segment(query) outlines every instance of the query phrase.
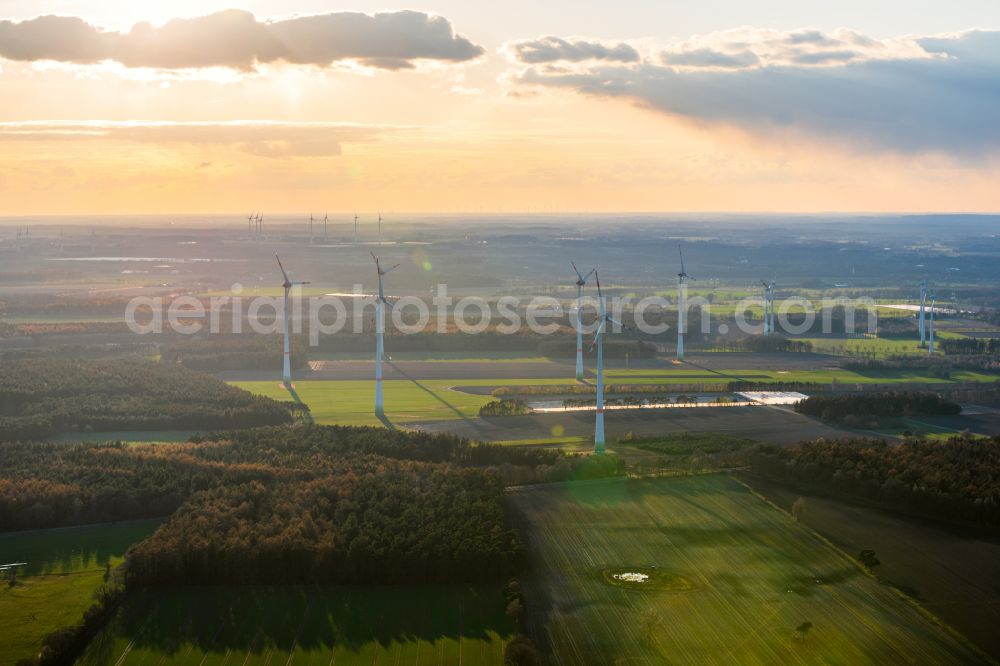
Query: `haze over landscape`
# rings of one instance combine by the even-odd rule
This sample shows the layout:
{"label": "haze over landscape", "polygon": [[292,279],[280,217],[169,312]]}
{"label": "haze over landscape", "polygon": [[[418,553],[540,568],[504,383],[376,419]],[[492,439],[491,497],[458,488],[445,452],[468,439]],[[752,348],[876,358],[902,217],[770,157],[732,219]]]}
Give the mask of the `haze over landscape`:
{"label": "haze over landscape", "polygon": [[374,2],[0,0],[0,666],[250,664],[589,666],[616,664],[996,664],[1000,658],[1000,86],[1000,4],[987,0],[808,3],[779,0],[480,2],[433,0],[406,7]]}
{"label": "haze over landscape", "polygon": [[296,210],[432,212],[715,211],[996,211],[1000,45],[1000,9],[986,0],[954,3],[844,2],[824,6],[776,1],[745,5],[722,0],[674,5],[632,0],[612,9],[599,2],[505,3],[434,2],[407,9],[370,3],[274,2],[15,2],[0,2],[0,50],[4,103],[0,109],[0,191],[6,214],[215,213],[257,208],[283,212]]}

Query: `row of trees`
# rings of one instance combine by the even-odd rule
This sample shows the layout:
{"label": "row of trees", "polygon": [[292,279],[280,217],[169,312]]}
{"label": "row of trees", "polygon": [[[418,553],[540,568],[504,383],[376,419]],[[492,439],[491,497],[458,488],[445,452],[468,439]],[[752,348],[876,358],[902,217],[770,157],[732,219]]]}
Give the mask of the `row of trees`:
{"label": "row of trees", "polygon": [[990,528],[1000,528],[1000,437],[985,439],[958,437],[945,442],[914,440],[891,446],[880,440],[829,441],[822,439],[788,448],[768,446],[758,448],[751,454],[751,467],[754,474],[808,491],[828,492],[858,497],[890,508],[946,521]]}
{"label": "row of trees", "polygon": [[898,417],[920,415],[955,415],[961,413],[961,406],[934,393],[920,392],[881,392],[877,393],[853,394],[829,396],[813,396],[796,404],[795,409],[800,413],[830,421],[843,421],[850,417]]}
{"label": "row of trees", "polygon": [[944,353],[950,355],[996,355],[1000,354],[1000,338],[971,338],[963,337],[961,338],[943,338],[936,342]]}
{"label": "row of trees", "polygon": [[208,375],[193,371],[176,364],[163,364],[137,358],[78,360],[59,358],[42,358],[0,363],[0,441],[40,440],[61,432],[92,431],[243,428],[292,422],[287,406],[268,398],[253,395]]}
{"label": "row of trees", "polygon": [[527,403],[519,399],[502,399],[488,402],[479,408],[479,417],[511,416],[524,415],[531,413],[531,409],[528,407]]}

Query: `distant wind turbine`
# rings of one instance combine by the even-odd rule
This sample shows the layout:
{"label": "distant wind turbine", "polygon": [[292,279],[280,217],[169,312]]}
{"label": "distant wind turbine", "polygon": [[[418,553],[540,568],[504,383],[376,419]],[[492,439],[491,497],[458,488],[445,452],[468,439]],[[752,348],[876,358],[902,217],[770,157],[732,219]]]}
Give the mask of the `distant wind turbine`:
{"label": "distant wind turbine", "polygon": [[325,212],[324,217],[324,243],[327,239],[327,230],[328,218],[328,214],[329,213]]}
{"label": "distant wind turbine", "polygon": [[289,294],[291,289],[297,285],[305,285],[310,283],[305,281],[291,281],[288,276],[280,260],[278,254],[274,254],[284,279],[283,285],[284,291],[284,328],[283,383],[287,386],[291,385],[290,341],[289,324]]}
{"label": "distant wind turbine", "polygon": [[929,342],[928,353],[929,355],[934,353],[935,338],[935,319],[936,291],[931,289],[930,293],[931,305],[930,311],[929,332]]}
{"label": "distant wind turbine", "polygon": [[309,241],[310,245],[313,244],[314,238],[314,218],[312,213],[310,213],[309,224]]}
{"label": "distant wind turbine", "polygon": [[684,361],[684,347],[685,321],[686,317],[684,299],[686,288],[686,282],[690,277],[686,272],[684,265],[682,249],[678,246],[681,268],[678,274],[678,316],[677,323],[678,327],[677,336],[677,361]]}
{"label": "distant wind turbine", "polygon": [[354,215],[354,244],[356,247],[358,240],[358,216],[356,212]]}
{"label": "distant wind turbine", "polygon": [[594,441],[595,447],[594,451],[598,454],[604,453],[605,449],[603,379],[603,343],[607,325],[609,322],[620,326],[624,326],[607,314],[598,274],[594,271],[599,303],[599,324],[596,330],[592,347],[597,346],[597,375],[596,398],[595,432]]}
{"label": "distant wind turbine", "polygon": [[375,416],[384,416],[383,385],[383,373],[382,369],[384,352],[384,307],[388,302],[384,293],[383,277],[399,266],[399,263],[387,269],[381,269],[379,257],[372,253],[371,254],[376,266],[378,277],[378,295],[376,303],[376,355],[375,378]]}
{"label": "distant wind turbine", "polygon": [[576,381],[583,381],[584,377],[583,356],[582,325],[583,289],[590,275],[594,274],[596,269],[592,269],[588,274],[584,275],[577,269],[574,262],[570,261],[578,278],[576,282],[577,290],[577,310],[576,333]]}
{"label": "distant wind turbine", "polygon": [[928,285],[927,280],[921,280],[919,287],[919,319],[918,323],[920,339],[920,346],[923,347],[926,345],[926,336],[925,313],[926,303],[928,292]]}
{"label": "distant wind turbine", "polygon": [[765,291],[764,322],[764,335],[769,335],[775,333],[774,308],[774,297],[775,279],[768,282],[762,281]]}

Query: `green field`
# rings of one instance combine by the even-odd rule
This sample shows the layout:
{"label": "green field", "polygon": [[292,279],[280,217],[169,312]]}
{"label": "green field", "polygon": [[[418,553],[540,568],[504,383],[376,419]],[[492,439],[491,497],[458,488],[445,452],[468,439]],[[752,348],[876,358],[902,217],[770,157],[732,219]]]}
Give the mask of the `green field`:
{"label": "green field", "polygon": [[[730,381],[826,383],[836,382],[843,384],[901,383],[939,383],[943,384],[967,382],[1000,382],[1000,375],[983,372],[958,370],[953,372],[949,379],[941,379],[916,370],[884,370],[856,371],[841,369],[794,370],[787,371],[754,369],[750,370],[731,369],[705,370],[692,366],[688,368],[661,370],[635,369],[631,370],[609,369],[605,371],[606,381],[618,384],[674,384],[726,383]],[[540,382],[528,381],[533,384]]]}
{"label": "green field", "polygon": [[13,588],[4,581],[0,587],[0,664],[15,663],[18,659],[36,656],[43,637],[55,629],[77,623],[91,603],[93,591],[104,582],[105,566],[118,566],[129,546],[149,536],[159,523],[158,519],[115,524],[0,534],[0,563],[17,561],[29,564]]}
{"label": "green field", "polygon": [[[477,419],[479,408],[494,398],[488,396],[480,396],[453,390],[455,386],[482,386],[532,384],[573,384],[572,380],[457,380],[386,380],[383,388],[388,420],[393,423],[455,419]],[[306,380],[294,382],[294,389],[299,399],[310,407],[312,419],[319,424],[362,425],[377,425],[381,422],[374,416],[374,380],[346,380],[342,381]],[[292,400],[292,395],[277,381],[230,382],[245,390],[280,400]]]}
{"label": "green field", "polygon": [[[955,371],[950,379],[939,379],[917,371],[885,370],[860,372],[839,369],[823,370],[707,370],[689,366],[669,369],[607,369],[605,373],[607,383],[645,385],[668,384],[717,384],[721,390],[729,381],[776,382],[802,382],[856,384],[919,382],[924,383],[997,382],[1000,375],[969,371]],[[572,378],[536,379],[456,379],[446,380],[385,380],[384,392],[388,421],[395,424],[413,422],[478,418],[478,409],[493,397],[460,392],[456,387],[545,386],[572,386],[576,384]],[[316,424],[377,425],[381,422],[373,414],[375,382],[371,380],[302,380],[294,382],[295,396],[278,381],[235,381],[230,383],[250,392],[285,401],[296,398],[310,407],[312,418]]]}
{"label": "green field", "polygon": [[153,590],[134,596],[89,647],[80,663],[94,666],[134,664],[322,664],[379,666],[393,664],[435,664],[502,665],[504,648],[512,633],[510,622],[505,615],[502,588],[495,586],[305,587],[216,588]]}
{"label": "green field", "polygon": [[[525,586],[530,625],[536,636],[552,644],[555,664],[601,663],[660,664],[846,664],[881,663],[963,664],[982,662],[982,657],[965,641],[939,625],[894,589],[877,582],[833,546],[726,475],[651,480],[616,480],[563,484],[512,491],[511,498],[525,520],[531,546],[532,577]],[[661,571],[694,588],[665,590],[625,589],[607,584],[605,573],[622,567]],[[795,630],[808,621],[812,628],[804,635]]]}

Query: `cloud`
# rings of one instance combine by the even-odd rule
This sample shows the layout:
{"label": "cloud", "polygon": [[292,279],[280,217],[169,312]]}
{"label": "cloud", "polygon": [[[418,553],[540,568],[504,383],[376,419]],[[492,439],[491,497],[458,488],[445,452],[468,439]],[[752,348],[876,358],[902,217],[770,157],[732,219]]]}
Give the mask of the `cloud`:
{"label": "cloud", "polygon": [[374,141],[385,135],[404,128],[393,126],[371,126],[330,123],[300,123],[245,121],[223,122],[188,122],[33,121],[29,122],[0,122],[0,143],[16,141],[91,141],[102,140],[141,143],[234,146],[237,150],[250,155],[273,158],[338,156],[342,153],[342,144]]}
{"label": "cloud", "polygon": [[129,67],[172,69],[224,67],[251,72],[257,64],[279,62],[326,67],[341,61],[356,61],[371,67],[392,70],[412,68],[418,61],[461,62],[481,56],[484,49],[454,31],[451,23],[445,18],[414,11],[397,11],[372,14],[341,12],[295,17],[273,21],[259,21],[248,11],[230,9],[199,17],[174,19],[159,27],[139,22],[127,33],[104,30],[75,17],[45,16],[19,22],[0,20],[0,57],[21,61],[49,60],[81,64],[115,61]]}
{"label": "cloud", "polygon": [[520,89],[557,88],[601,98],[625,98],[663,112],[701,122],[735,125],[753,132],[792,130],[856,148],[907,153],[936,152],[975,157],[1000,151],[1000,31],[973,31],[941,36],[876,40],[848,30],[827,34],[811,31],[779,32],[744,28],[663,46],[656,55],[631,64],[587,63],[558,63],[527,67],[507,75]]}
{"label": "cloud", "polygon": [[568,62],[579,62],[591,60],[623,62],[637,62],[640,58],[638,51],[632,46],[623,42],[613,44],[574,38],[566,39],[554,36],[544,36],[537,39],[509,42],[503,48],[516,61],[528,64],[537,64],[561,61]]}

